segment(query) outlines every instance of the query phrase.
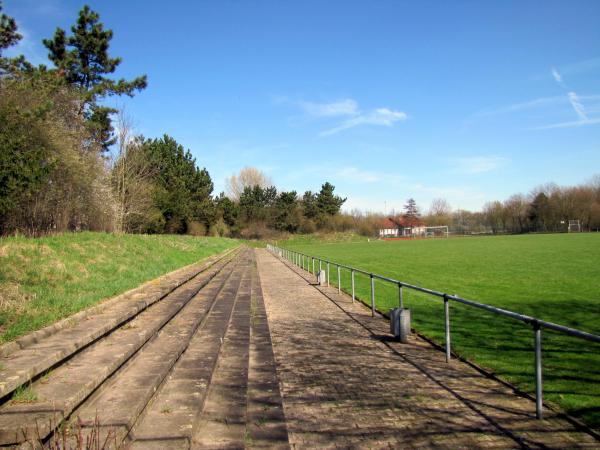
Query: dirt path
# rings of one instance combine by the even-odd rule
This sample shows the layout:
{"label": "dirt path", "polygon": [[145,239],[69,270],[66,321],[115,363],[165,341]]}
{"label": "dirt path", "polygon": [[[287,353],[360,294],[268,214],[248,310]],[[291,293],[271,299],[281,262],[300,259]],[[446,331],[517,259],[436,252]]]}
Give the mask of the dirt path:
{"label": "dirt path", "polygon": [[577,431],[570,423],[549,412],[542,422],[534,419],[534,402],[515,395],[509,388],[484,376],[466,364],[456,361],[447,364],[442,353],[421,339],[411,336],[408,345],[389,340],[389,326],[383,318],[370,318],[370,311],[332,288],[314,286],[311,275],[276,258],[265,250],[257,250],[257,259],[269,322],[291,446],[295,448],[335,448],[339,447],[382,448],[599,448],[600,443],[586,433]]}

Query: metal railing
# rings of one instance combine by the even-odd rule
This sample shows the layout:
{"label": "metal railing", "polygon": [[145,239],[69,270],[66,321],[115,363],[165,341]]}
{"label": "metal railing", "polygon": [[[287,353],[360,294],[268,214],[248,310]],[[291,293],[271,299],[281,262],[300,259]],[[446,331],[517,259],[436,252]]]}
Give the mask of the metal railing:
{"label": "metal railing", "polygon": [[371,314],[375,316],[375,279],[390,283],[398,287],[399,308],[404,308],[403,293],[403,287],[416,291],[432,295],[443,299],[444,303],[445,325],[445,350],[446,362],[450,362],[451,356],[450,301],[454,301],[465,305],[484,310],[491,313],[520,321],[531,326],[534,334],[535,393],[536,409],[536,418],[541,419],[543,415],[542,349],[542,328],[544,328],[575,337],[598,343],[600,343],[600,336],[590,333],[539,319],[504,309],[466,299],[434,290],[422,287],[328,260],[268,244],[267,249],[273,253],[291,262],[312,274],[316,276],[315,267],[315,261],[318,261],[320,272],[323,263],[327,264],[326,282],[329,287],[329,270],[331,265],[337,267],[338,293],[341,292],[341,269],[349,270],[351,274],[351,292],[352,302],[356,300],[355,281],[355,274],[359,273],[370,277],[370,292]]}

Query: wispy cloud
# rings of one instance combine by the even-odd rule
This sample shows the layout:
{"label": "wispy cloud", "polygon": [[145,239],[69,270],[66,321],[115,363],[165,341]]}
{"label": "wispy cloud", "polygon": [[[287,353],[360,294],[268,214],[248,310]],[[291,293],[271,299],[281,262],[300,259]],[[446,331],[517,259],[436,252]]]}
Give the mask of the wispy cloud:
{"label": "wispy cloud", "polygon": [[463,174],[479,174],[494,171],[504,166],[509,162],[507,158],[496,156],[478,156],[474,157],[456,158],[451,161],[456,171]]}
{"label": "wispy cloud", "polygon": [[562,77],[558,71],[553,67],[551,71],[554,78],[556,82],[561,83],[562,83]]}
{"label": "wispy cloud", "polygon": [[378,108],[372,111],[364,113],[360,113],[354,117],[346,120],[340,124],[332,128],[319,133],[319,136],[323,137],[332,135],[348,129],[363,125],[371,125],[392,127],[396,122],[406,120],[408,116],[405,112],[391,110],[387,108]]}
{"label": "wispy cloud", "polygon": [[[547,107],[564,103],[568,100],[563,96],[553,96],[551,97],[543,97],[527,101],[515,103],[494,108],[485,109],[476,113],[471,117],[475,118],[509,113],[524,110]],[[598,98],[600,98],[599,94]]]}
{"label": "wispy cloud", "polygon": [[381,171],[374,171],[362,169],[354,166],[348,166],[338,167],[332,163],[325,163],[324,165],[314,166],[310,166],[294,170],[293,173],[288,173],[286,178],[291,181],[296,181],[309,176],[325,177],[331,181],[336,182],[350,182],[354,184],[377,184],[394,185],[396,186],[405,181],[405,177],[394,173],[389,173]]}
{"label": "wispy cloud", "polygon": [[568,97],[571,104],[573,108],[579,117],[582,121],[586,121],[589,120],[584,107],[576,93],[572,91],[568,93]]}
{"label": "wispy cloud", "polygon": [[303,101],[298,102],[298,104],[308,115],[319,118],[320,117],[333,117],[357,115],[359,111],[358,105],[356,101],[352,99],[343,99],[338,101],[327,103],[318,103]]}
{"label": "wispy cloud", "polygon": [[570,128],[583,126],[588,125],[600,124],[600,118],[595,119],[580,119],[582,120],[564,122],[547,125],[529,128],[532,130],[542,130],[562,128]]}
{"label": "wispy cloud", "polygon": [[275,104],[290,104],[302,109],[306,117],[313,119],[323,120],[334,119],[343,119],[341,122],[318,134],[319,138],[333,135],[345,130],[364,125],[384,126],[389,127],[393,126],[397,122],[406,120],[408,116],[405,112],[383,107],[366,111],[361,109],[356,101],[350,98],[346,98],[330,102],[320,103],[301,100],[291,100],[287,97],[277,97],[273,99]]}
{"label": "wispy cloud", "polygon": [[335,178],[361,183],[382,183],[390,185],[397,185],[405,180],[404,176],[377,171],[377,172],[364,170],[354,167],[343,167],[343,168],[330,171]]}
{"label": "wispy cloud", "polygon": [[[569,91],[567,94],[567,98],[569,102],[579,119],[576,121],[568,121],[529,128],[533,130],[544,130],[562,128],[571,128],[600,123],[600,118],[594,118],[590,119],[583,104],[582,99],[586,98],[590,100],[596,100],[597,96],[579,96],[573,91]],[[572,73],[577,70],[584,70],[581,68],[586,67],[595,66],[596,62],[600,68],[600,58],[598,58],[580,63],[576,66],[571,66],[569,70]],[[564,89],[568,89],[563,82],[563,78],[562,77],[555,68],[552,68],[552,73],[556,82]]]}

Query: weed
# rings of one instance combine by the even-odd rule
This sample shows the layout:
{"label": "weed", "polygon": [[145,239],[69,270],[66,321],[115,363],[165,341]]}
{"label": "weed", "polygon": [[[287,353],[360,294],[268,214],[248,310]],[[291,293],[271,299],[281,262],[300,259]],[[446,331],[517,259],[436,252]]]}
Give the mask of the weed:
{"label": "weed", "polygon": [[172,413],[172,409],[170,405],[164,405],[161,409],[161,413],[165,414],[169,414]]}
{"label": "weed", "polygon": [[46,371],[40,378],[40,383],[45,384],[47,384],[49,381],[51,371]]}
{"label": "weed", "polygon": [[22,385],[17,388],[14,392],[11,400],[15,403],[31,403],[37,401],[38,398],[36,393],[32,388],[31,384],[26,385]]}

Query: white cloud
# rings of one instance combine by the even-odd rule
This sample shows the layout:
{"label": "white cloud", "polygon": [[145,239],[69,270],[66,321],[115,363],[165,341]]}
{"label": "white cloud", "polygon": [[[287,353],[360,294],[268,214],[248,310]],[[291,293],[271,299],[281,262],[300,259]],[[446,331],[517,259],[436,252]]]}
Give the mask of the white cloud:
{"label": "white cloud", "polygon": [[351,128],[362,125],[393,126],[395,122],[406,120],[408,116],[405,112],[391,110],[387,108],[378,108],[370,112],[361,113],[355,117],[348,119],[337,126],[319,133],[319,136],[323,137],[332,135]]}
{"label": "white cloud", "polygon": [[568,95],[569,100],[573,108],[581,120],[586,121],[588,120],[588,117],[586,113],[585,114],[585,109],[579,98],[575,92],[569,92]]}
{"label": "white cloud", "polygon": [[323,120],[339,118],[344,120],[342,122],[326,130],[319,133],[320,137],[329,136],[354,127],[365,125],[385,126],[389,127],[393,126],[396,122],[406,120],[408,116],[405,112],[393,110],[387,107],[383,107],[368,111],[361,110],[357,102],[353,99],[347,98],[325,103],[320,103],[305,101],[295,101],[288,98],[288,97],[273,97],[273,104],[292,104],[302,109],[308,118]]}
{"label": "white cloud", "polygon": [[318,103],[302,101],[298,102],[298,105],[309,115],[315,117],[327,117],[350,116],[358,114],[359,110],[357,102],[352,99],[343,99],[338,101],[327,103]]}
{"label": "white cloud", "polygon": [[480,174],[496,170],[506,165],[509,161],[505,158],[496,156],[477,156],[478,157],[455,158],[452,162],[457,172],[465,174]]}
{"label": "white cloud", "polygon": [[554,78],[557,83],[562,83],[562,77],[558,71],[553,67],[551,71]]}

